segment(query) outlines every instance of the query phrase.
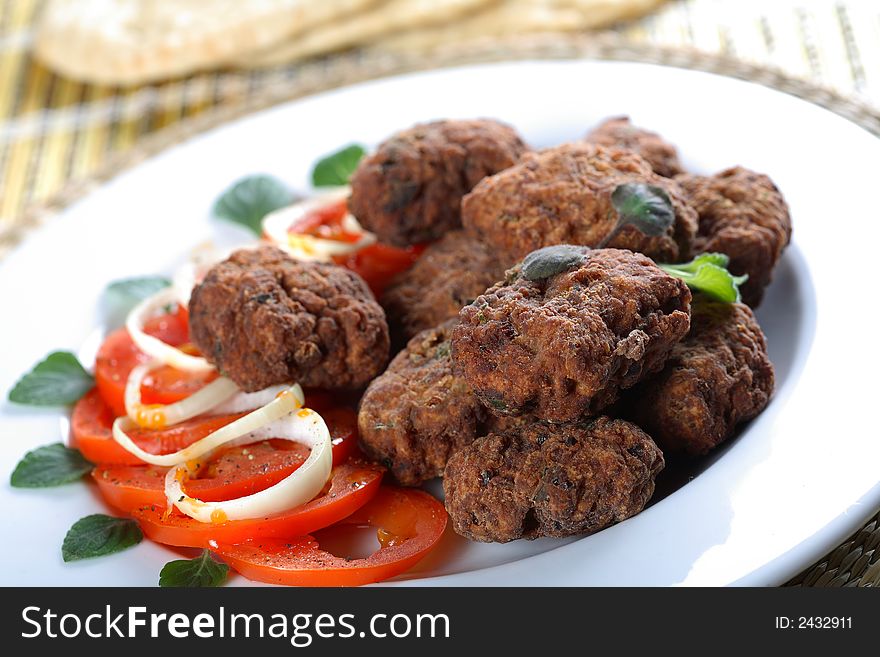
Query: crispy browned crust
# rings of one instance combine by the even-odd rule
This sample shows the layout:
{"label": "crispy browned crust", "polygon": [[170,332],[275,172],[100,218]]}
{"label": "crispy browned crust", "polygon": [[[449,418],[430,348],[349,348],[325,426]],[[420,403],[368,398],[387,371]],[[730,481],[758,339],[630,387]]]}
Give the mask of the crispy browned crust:
{"label": "crispy browned crust", "polygon": [[661,187],[671,200],[676,220],[663,236],[649,237],[633,226],[628,226],[612,239],[607,246],[642,252],[660,262],[676,262],[689,257],[697,224],[696,213],[687,204],[677,183],[654,173],[647,162],[631,151],[578,142],[524,155],[519,164],[482,180],[462,201],[462,223],[475,238],[488,244],[502,261],[510,265],[535,249],[557,244],[599,245],[615,228],[618,218],[610,197],[619,184],[644,183]]}
{"label": "crispy browned crust", "polygon": [[600,417],[580,424],[554,425],[535,422],[478,439],[452,456],[448,463],[444,480],[445,503],[456,532],[472,540],[506,542],[520,538],[533,539],[544,536],[559,537],[595,532],[634,515],[642,510],[653,494],[655,477],[664,467],[663,455],[648,435],[632,423]]}
{"label": "crispy browned crust", "polygon": [[361,446],[367,455],[385,465],[402,485],[415,485],[442,475],[448,459],[454,452],[468,445],[476,438],[497,426],[505,426],[500,419],[494,417],[481,405],[465,382],[452,373],[449,339],[454,319],[438,327],[421,332],[410,341],[405,349],[394,358],[386,371],[371,383],[361,401],[358,420]]}
{"label": "crispy browned crust", "polygon": [[649,163],[654,172],[663,177],[671,177],[685,172],[679,160],[677,150],[675,146],[665,140],[657,133],[633,126],[628,116],[619,116],[606,119],[586,135],[585,139],[590,142],[608,147],[618,147],[633,151],[639,155]]}
{"label": "crispy browned crust", "polygon": [[519,267],[509,270],[507,280],[494,286],[462,310],[452,336],[453,370],[467,381],[478,397],[498,415],[534,414],[537,418],[555,422],[573,421],[585,413],[594,414],[615,401],[620,390],[661,369],[670,350],[688,331],[691,293],[683,282],[666,274],[644,255],[616,249],[591,250],[583,246],[586,259],[582,265],[540,281],[525,280]]}
{"label": "crispy browned crust", "polygon": [[396,134],[380,145],[376,151],[362,161],[351,179],[350,208],[361,224],[378,235],[381,241],[400,246],[434,240],[461,225],[460,208],[461,198],[482,178],[514,165],[527,148],[513,128],[493,120],[447,120],[418,125]]}
{"label": "crispy browned crust", "polygon": [[732,436],[737,425],[755,417],[766,407],[774,390],[774,368],[767,355],[765,337],[751,310],[743,304],[727,304],[709,301],[700,298],[693,304],[691,331],[683,341],[675,346],[664,370],[656,377],[634,388],[628,395],[627,403],[633,418],[651,434],[664,450],[683,451],[696,455],[704,454]]}
{"label": "crispy browned crust", "polygon": [[254,250],[240,250],[212,268],[193,292],[189,307],[191,338],[204,355],[243,390],[253,391],[281,383],[298,382],[305,386],[337,389],[362,387],[381,371],[388,359],[389,335],[384,313],[361,278],[350,270],[331,264],[296,261],[278,248],[264,246]]}
{"label": "crispy browned crust", "polygon": [[381,298],[395,342],[407,340],[423,330],[437,326],[448,319],[457,317],[459,310],[504,276],[504,267],[498,263],[486,247],[473,239],[463,231],[457,230],[447,234],[428,248],[410,269],[397,276]]}
{"label": "crispy browned crust", "polygon": [[741,167],[734,167],[708,177],[685,175],[676,178],[684,190],[689,202],[699,215],[699,227],[694,252],[721,252],[730,256],[729,270],[737,275],[748,274],[749,278],[741,289],[743,301],[753,307],[759,304],[772,277],[772,272],[784,249],[790,241],[792,225],[788,207],[782,195],[769,177]]}

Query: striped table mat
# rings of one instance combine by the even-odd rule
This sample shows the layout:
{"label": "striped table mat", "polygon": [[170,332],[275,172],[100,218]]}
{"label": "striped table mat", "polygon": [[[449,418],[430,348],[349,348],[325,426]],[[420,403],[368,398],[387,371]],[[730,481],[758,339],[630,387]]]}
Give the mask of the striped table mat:
{"label": "striped table mat", "polygon": [[[189,136],[256,109],[313,92],[379,76],[465,62],[538,57],[587,57],[647,61],[702,69],[760,82],[805,98],[840,113],[880,136],[880,39],[880,1],[876,0],[685,0],[667,3],[658,13],[599,35],[531,35],[465,47],[460,45],[413,57],[385,54],[378,47],[310,62],[257,71],[229,70],[207,72],[151,86],[127,89],[86,85],[56,76],[31,58],[28,50],[41,0],[0,0],[0,258],[35,220],[67,204],[114,173]],[[859,531],[789,583],[798,586],[880,586],[880,512]]]}
{"label": "striped table mat", "polygon": [[[298,77],[299,65],[256,71],[213,71],[142,88],[126,89],[86,85],[56,76],[31,58],[28,51],[42,0],[0,0],[0,229],[16,223],[26,205],[49,198],[70,180],[86,178],[99,169],[111,154],[134,148],[148,135],[217,106],[239,103],[271,87]],[[633,43],[695,48],[756,63],[770,64],[788,73],[880,106],[880,3],[876,0],[682,0],[666,3],[658,12],[613,30]]]}

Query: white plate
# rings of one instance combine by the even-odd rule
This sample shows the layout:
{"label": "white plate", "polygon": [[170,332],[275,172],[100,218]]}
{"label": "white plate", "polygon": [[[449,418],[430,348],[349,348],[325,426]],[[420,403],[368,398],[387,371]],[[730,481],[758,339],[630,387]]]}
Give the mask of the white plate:
{"label": "white plate", "polygon": [[[446,585],[675,585],[778,584],[821,556],[880,506],[880,440],[875,422],[878,351],[874,346],[877,224],[876,203],[880,141],[835,114],[764,87],[703,73],[639,64],[599,62],[535,62],[468,67],[371,82],[274,108],[220,128],[168,151],[110,182],[29,238],[0,265],[0,296],[2,300],[0,393],[4,399],[17,377],[54,348],[80,350],[97,326],[97,301],[108,280],[168,270],[194,245],[221,233],[245,236],[208,219],[210,206],[220,190],[242,175],[266,171],[304,189],[313,159],[351,141],[372,143],[416,121],[445,117],[498,117],[515,125],[533,145],[549,145],[578,137],[606,115],[629,113],[636,123],[655,129],[678,145],[688,168],[707,173],[738,163],[770,174],[787,196],[794,219],[794,237],[759,313],[778,373],[778,390],[769,408],[732,443],[699,466],[700,475],[669,495],[681,470],[661,482],[662,499],[636,517],[593,536],[574,541],[520,541],[503,546],[468,543],[449,533],[440,548],[408,576],[407,583]],[[66,565],[60,559],[61,540],[73,520],[104,509],[89,485],[74,485],[43,491],[11,490],[6,483],[0,494],[6,535],[0,545],[4,585],[154,585],[161,566],[176,554],[150,542],[110,557]],[[59,413],[4,405],[0,409],[0,472],[8,474],[26,450],[60,439]]]}

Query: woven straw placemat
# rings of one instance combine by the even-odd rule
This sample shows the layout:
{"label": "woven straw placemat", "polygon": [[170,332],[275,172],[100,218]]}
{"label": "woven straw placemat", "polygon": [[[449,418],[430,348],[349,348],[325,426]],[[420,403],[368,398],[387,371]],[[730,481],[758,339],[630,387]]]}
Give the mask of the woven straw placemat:
{"label": "woven straw placemat", "polygon": [[[110,158],[99,172],[87,179],[71,182],[49,200],[26,208],[11,225],[0,231],[0,257],[22,239],[26,232],[112,177],[157,153],[200,133],[257,110],[326,90],[390,75],[475,63],[536,59],[599,59],[653,63],[707,71],[758,83],[801,98],[835,112],[880,137],[880,114],[867,105],[773,69],[694,50],[631,43],[612,33],[587,35],[542,35],[523,38],[485,41],[405,57],[369,52],[355,52],[301,65],[294,71],[279,69],[277,81],[267,85],[261,92],[213,109],[148,136],[135,148]],[[863,528],[818,562],[790,581],[786,586],[880,586],[880,514],[879,510]]]}

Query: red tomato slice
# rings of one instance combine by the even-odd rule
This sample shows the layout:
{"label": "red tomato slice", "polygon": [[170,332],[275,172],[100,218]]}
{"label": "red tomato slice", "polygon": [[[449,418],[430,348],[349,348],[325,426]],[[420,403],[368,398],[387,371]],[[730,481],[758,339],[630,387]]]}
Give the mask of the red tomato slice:
{"label": "red tomato slice", "polygon": [[382,486],[371,501],[340,523],[346,525],[376,527],[381,548],[367,558],[350,560],[325,552],[312,536],[303,536],[293,539],[267,539],[262,536],[237,545],[221,544],[214,550],[238,572],[249,579],[275,584],[305,586],[350,586],[382,581],[406,571],[426,555],[442,536],[447,523],[447,515],[442,503],[421,490]]}
{"label": "red tomato slice", "polygon": [[315,208],[306,213],[288,228],[289,233],[310,235],[318,238],[338,241],[348,243],[357,243],[363,235],[359,232],[351,232],[346,230],[342,224],[348,212],[347,198],[340,200]]}
{"label": "red tomato slice", "polygon": [[348,255],[334,257],[334,261],[356,272],[365,280],[376,297],[380,297],[386,287],[396,275],[410,268],[424,250],[425,245],[417,245],[404,248],[398,248],[379,243],[375,243]]}
{"label": "red tomato slice", "polygon": [[[80,450],[89,461],[100,464],[145,465],[142,461],[119,445],[112,437],[112,424],[116,415],[94,388],[75,405],[71,420],[70,445]],[[195,418],[162,430],[134,429],[127,433],[141,449],[153,454],[166,454],[180,450],[243,415],[234,414]]]}
{"label": "red tomato slice", "polygon": [[357,414],[353,409],[343,407],[324,410],[318,410],[328,427],[333,446],[333,466],[335,467],[345,462],[350,458],[361,454],[358,447]]}
{"label": "red tomato slice", "polygon": [[[272,440],[250,445],[230,448],[211,461],[200,476],[186,482],[185,489],[188,494],[205,501],[218,501],[246,496],[273,486],[297,469],[307,458],[309,451],[305,446],[281,440]],[[103,465],[95,468],[92,474],[105,501],[121,511],[130,512],[145,506],[165,506],[164,481],[167,469],[153,466],[131,466]]]}
{"label": "red tomato slice", "polygon": [[[70,446],[79,449],[88,460],[96,464],[135,465],[145,465],[145,463],[119,445],[112,437],[112,426],[115,416],[98,391],[94,388],[75,405],[71,420]],[[161,430],[135,429],[128,434],[138,446],[152,454],[165,454],[178,451],[243,415],[234,414],[196,418]],[[354,410],[346,407],[319,410],[327,423],[333,445],[333,466],[340,465],[353,455],[358,454],[357,416]]]}
{"label": "red tomato slice", "polygon": [[[116,416],[125,414],[124,393],[128,377],[133,367],[148,361],[149,357],[137,348],[125,328],[113,332],[105,339],[98,352],[95,365],[95,375],[97,388]],[[181,400],[198,390],[217,376],[216,372],[182,372],[169,367],[161,367],[146,377],[142,389],[142,401],[147,404],[166,404]],[[188,342],[189,336],[186,310],[153,318],[144,325],[145,332],[174,346],[182,346]]]}
{"label": "red tomato slice", "polygon": [[333,470],[327,492],[307,503],[289,511],[275,516],[250,520],[229,521],[221,524],[203,523],[178,513],[166,516],[164,508],[150,505],[132,513],[146,535],[153,540],[168,545],[192,547],[209,547],[209,542],[238,543],[251,539],[278,538],[297,536],[326,527],[353,513],[375,495],[379,488],[384,469],[377,465],[356,461],[349,461]]}

